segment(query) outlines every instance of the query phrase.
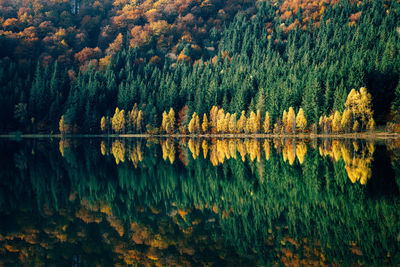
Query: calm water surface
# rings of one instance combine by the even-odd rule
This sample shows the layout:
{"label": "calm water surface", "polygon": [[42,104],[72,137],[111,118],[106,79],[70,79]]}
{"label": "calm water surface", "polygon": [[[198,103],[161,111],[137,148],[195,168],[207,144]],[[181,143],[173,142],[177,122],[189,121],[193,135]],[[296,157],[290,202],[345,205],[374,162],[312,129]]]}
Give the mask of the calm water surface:
{"label": "calm water surface", "polygon": [[177,140],[115,139],[26,139],[18,141],[2,139],[0,145],[0,266],[112,266],[119,265],[196,266],[347,265],[391,266],[400,264],[400,141],[382,141],[378,143],[359,140],[230,139],[225,140],[181,139]]}

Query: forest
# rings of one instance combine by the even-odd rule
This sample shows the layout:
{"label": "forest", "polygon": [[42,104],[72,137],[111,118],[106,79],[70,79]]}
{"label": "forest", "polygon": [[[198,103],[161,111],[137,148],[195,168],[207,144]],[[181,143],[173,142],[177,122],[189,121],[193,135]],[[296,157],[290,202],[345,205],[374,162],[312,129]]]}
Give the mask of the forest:
{"label": "forest", "polygon": [[117,133],[184,134],[215,133],[273,133],[277,134],[316,133],[340,133],[374,131],[377,125],[389,132],[400,132],[400,39],[400,1],[328,1],[294,0],[274,1],[225,1],[221,0],[151,1],[30,0],[18,1],[1,0],[0,5],[0,132],[81,134]]}

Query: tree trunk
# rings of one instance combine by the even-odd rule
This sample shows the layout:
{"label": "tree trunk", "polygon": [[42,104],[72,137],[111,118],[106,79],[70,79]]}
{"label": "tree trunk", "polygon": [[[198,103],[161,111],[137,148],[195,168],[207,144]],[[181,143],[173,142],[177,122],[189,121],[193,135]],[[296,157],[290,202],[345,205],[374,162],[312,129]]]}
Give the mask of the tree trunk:
{"label": "tree trunk", "polygon": [[82,0],[73,0],[73,6],[72,10],[73,14],[77,15],[78,13],[79,15],[80,1]]}

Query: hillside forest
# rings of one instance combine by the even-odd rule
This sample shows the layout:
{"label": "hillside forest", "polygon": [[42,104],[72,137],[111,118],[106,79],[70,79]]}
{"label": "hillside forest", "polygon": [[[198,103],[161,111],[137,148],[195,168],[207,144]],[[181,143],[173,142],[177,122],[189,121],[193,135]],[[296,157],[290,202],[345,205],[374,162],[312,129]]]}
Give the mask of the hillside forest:
{"label": "hillside forest", "polygon": [[47,133],[118,133],[168,133],[196,134],[201,133],[339,133],[373,131],[378,125],[390,132],[400,132],[400,18],[400,4],[398,0],[383,1],[326,0],[322,1],[298,0],[255,1],[251,0],[158,0],[106,0],[102,1],[84,0],[0,0],[0,132]]}

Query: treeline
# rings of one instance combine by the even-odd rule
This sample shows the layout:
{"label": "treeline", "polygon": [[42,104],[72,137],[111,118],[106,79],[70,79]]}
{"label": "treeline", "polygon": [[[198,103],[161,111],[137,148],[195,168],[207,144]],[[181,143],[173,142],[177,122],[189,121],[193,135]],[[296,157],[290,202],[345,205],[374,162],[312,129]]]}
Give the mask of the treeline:
{"label": "treeline", "polygon": [[[318,24],[311,22],[288,31],[283,27],[278,5],[273,5],[268,2],[259,2],[256,15],[237,14],[233,22],[222,31],[217,57],[192,64],[164,62],[156,65],[141,57],[142,52],[137,49],[122,50],[110,58],[110,63],[103,72],[89,66],[87,71],[76,74],[55,63],[44,67],[30,63],[31,73],[26,73],[21,65],[3,61],[0,70],[0,104],[2,108],[0,126],[2,132],[20,130],[26,132],[59,132],[61,115],[71,133],[101,133],[100,123],[102,116],[112,133],[112,121],[116,107],[125,113],[125,121],[136,102],[138,111],[142,111],[140,125],[115,132],[145,132],[170,131],[170,124],[162,122],[174,121],[173,132],[179,132],[179,127],[199,131],[206,115],[208,122],[212,121],[210,112],[213,106],[224,112],[224,121],[229,113],[229,122],[235,113],[237,123],[245,110],[246,122],[252,117],[256,120],[259,113],[261,132],[267,112],[270,118],[270,131],[274,132],[275,124],[285,131],[291,132],[295,127],[286,127],[283,116],[285,110],[293,124],[293,113],[297,116],[301,107],[307,124],[304,130],[321,132],[360,131],[373,127],[374,123],[382,125],[389,121],[393,124],[391,130],[400,129],[398,119],[400,60],[399,16],[400,4],[396,1],[367,1],[355,4],[343,0],[340,4],[324,8]],[[345,102],[351,94],[357,99],[367,96],[368,113],[363,107]],[[351,88],[368,88],[371,97],[357,90],[350,94]],[[163,114],[173,108],[174,118],[166,118]],[[337,131],[338,120],[350,123]],[[284,25],[291,23],[289,18]]]}
{"label": "treeline", "polygon": [[[371,96],[363,86],[359,91],[354,89],[350,91],[345,104],[345,109],[342,113],[338,111],[332,111],[329,116],[324,115],[319,118],[318,124],[308,125],[303,108],[299,109],[297,115],[292,107],[289,107],[288,111],[284,110],[281,118],[276,118],[272,120],[268,111],[262,116],[259,109],[252,111],[248,111],[250,116],[246,117],[246,112],[242,111],[239,116],[235,113],[231,114],[223,109],[213,106],[210,111],[209,115],[204,113],[201,120],[198,114],[194,111],[189,121],[188,116],[188,107],[186,106],[178,113],[178,121],[176,124],[176,116],[172,107],[168,113],[165,110],[162,115],[162,121],[161,126],[157,128],[147,125],[147,133],[176,134],[258,134],[262,133],[267,134],[273,133],[274,134],[319,133],[344,133],[364,131],[373,131],[375,128],[375,122],[373,118],[372,101]],[[111,129],[115,133],[139,133],[144,132],[142,111],[137,109],[137,104],[135,104],[132,110],[125,115],[125,111],[117,108],[112,118],[102,116],[100,123],[100,127],[103,133],[110,133]],[[68,125],[66,128],[63,115],[60,121],[60,133],[70,133]],[[272,126],[272,121],[276,121],[273,125]]]}

